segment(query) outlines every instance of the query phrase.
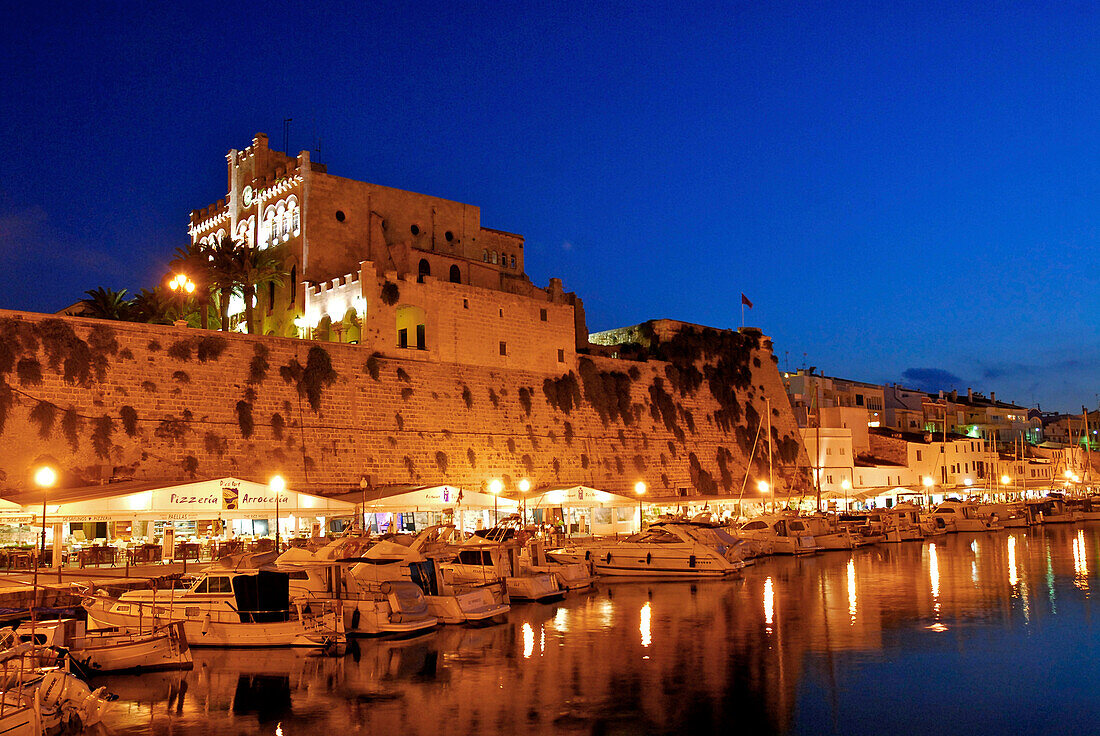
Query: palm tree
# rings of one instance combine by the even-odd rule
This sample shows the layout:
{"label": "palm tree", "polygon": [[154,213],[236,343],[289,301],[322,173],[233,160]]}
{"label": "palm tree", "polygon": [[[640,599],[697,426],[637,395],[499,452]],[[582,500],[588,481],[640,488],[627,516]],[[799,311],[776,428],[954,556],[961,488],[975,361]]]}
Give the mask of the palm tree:
{"label": "palm tree", "polygon": [[156,324],[171,324],[173,320],[173,311],[177,308],[173,297],[167,293],[163,287],[158,286],[151,290],[142,289],[129,304],[131,317],[135,321]]}
{"label": "palm tree", "polygon": [[127,290],[123,289],[117,291],[100,287],[86,291],[88,298],[82,300],[84,316],[95,318],[113,320],[129,320],[130,304],[125,298]]}
{"label": "palm tree", "polygon": [[258,288],[271,284],[282,287],[283,279],[290,274],[285,266],[286,252],[285,247],[277,246],[262,249],[254,246],[245,245],[238,249],[236,263],[236,276],[240,285],[245,306],[246,323],[249,334],[257,334],[261,332],[254,314],[254,299]]}
{"label": "palm tree", "polygon": [[219,317],[221,330],[229,330],[228,310],[230,298],[235,290],[239,288],[240,258],[239,253],[244,246],[240,242],[224,235],[221,240],[203,249],[207,258],[209,279],[209,289],[217,291],[219,298]]}

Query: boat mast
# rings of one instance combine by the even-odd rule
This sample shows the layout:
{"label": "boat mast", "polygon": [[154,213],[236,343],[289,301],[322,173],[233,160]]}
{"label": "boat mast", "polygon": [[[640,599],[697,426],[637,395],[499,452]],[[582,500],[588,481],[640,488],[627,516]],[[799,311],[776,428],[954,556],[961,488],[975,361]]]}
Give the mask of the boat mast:
{"label": "boat mast", "polygon": [[770,403],[770,399],[766,399],[767,441],[768,457],[769,479],[769,489],[771,489],[772,495],[774,500],[775,492],[773,482],[772,459],[772,443],[770,418],[771,414]]}
{"label": "boat mast", "polygon": [[1086,461],[1084,470],[1082,476],[1086,483],[1089,479],[1089,471],[1091,467],[1090,451],[1091,439],[1091,435],[1089,431],[1087,412],[1087,408],[1082,405],[1083,415],[1083,419],[1085,438]]}

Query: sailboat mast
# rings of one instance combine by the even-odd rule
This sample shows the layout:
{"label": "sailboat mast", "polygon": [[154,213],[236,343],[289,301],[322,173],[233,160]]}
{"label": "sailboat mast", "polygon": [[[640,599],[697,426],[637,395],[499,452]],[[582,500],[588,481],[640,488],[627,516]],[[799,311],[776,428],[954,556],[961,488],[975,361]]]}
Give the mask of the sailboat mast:
{"label": "sailboat mast", "polygon": [[770,403],[770,399],[766,399],[767,439],[769,478],[769,489],[772,489],[773,498],[775,493],[773,482],[772,459],[772,443],[770,418],[771,414]]}

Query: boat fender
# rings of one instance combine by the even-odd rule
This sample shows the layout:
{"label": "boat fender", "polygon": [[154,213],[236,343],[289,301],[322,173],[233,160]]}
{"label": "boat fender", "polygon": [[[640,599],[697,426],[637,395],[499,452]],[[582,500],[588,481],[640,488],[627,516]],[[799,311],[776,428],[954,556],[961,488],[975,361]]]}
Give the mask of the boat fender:
{"label": "boat fender", "polygon": [[646,561],[647,565],[653,564],[652,563],[652,554],[651,552],[646,554]]}
{"label": "boat fender", "polygon": [[204,616],[201,633],[204,637],[208,632],[211,621],[211,616],[209,612]]}
{"label": "boat fender", "polygon": [[586,550],[585,553],[584,559],[587,561],[591,559],[591,550]]}
{"label": "boat fender", "polygon": [[360,608],[356,607],[352,614],[351,621],[351,628],[354,630],[358,630],[359,628],[361,614],[359,609]]}
{"label": "boat fender", "polygon": [[606,555],[606,564],[610,564],[612,560],[612,555],[609,551]]}
{"label": "boat fender", "polygon": [[689,567],[694,568],[696,567],[696,557],[694,554],[689,556]]}

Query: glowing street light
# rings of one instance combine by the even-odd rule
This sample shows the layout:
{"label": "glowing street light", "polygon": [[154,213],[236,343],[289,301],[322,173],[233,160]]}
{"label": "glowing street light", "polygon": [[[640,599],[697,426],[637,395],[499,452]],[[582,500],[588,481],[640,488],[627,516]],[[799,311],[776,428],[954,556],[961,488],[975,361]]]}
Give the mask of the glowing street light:
{"label": "glowing street light", "polygon": [[639,530],[641,532],[643,521],[642,498],[646,493],[647,487],[644,481],[639,481],[635,483],[634,490],[638,498],[638,508]]}
{"label": "glowing street light", "polygon": [[841,486],[844,492],[845,500],[845,510],[848,511],[848,492],[851,487],[851,481],[847,478],[843,478],[841,482]]}
{"label": "glowing street light", "polygon": [[527,492],[531,490],[531,482],[525,478],[519,481],[519,492],[524,495],[524,527],[527,527]]}
{"label": "glowing street light", "polygon": [[270,479],[269,485],[275,497],[276,524],[275,527],[275,549],[277,556],[280,550],[280,537],[279,500],[280,496],[287,486],[282,476],[276,475]]}
{"label": "glowing street light", "polygon": [[499,494],[502,492],[503,486],[502,482],[498,479],[492,479],[489,484],[489,489],[494,497],[494,525],[499,524],[498,501]]}
{"label": "glowing street light", "polygon": [[180,318],[177,322],[177,326],[186,326],[186,322],[182,319],[183,311],[187,297],[195,291],[196,285],[184,274],[177,274],[168,284],[169,289],[179,296],[180,308]]}
{"label": "glowing street light", "polygon": [[[35,592],[35,600],[37,604],[37,590],[38,569],[45,558],[46,528],[46,509],[47,491],[57,482],[57,473],[51,466],[45,465],[38,468],[34,475],[34,481],[41,491],[43,496],[42,505],[42,524],[40,553],[35,565],[33,578],[33,588]],[[37,618],[37,606],[32,609],[32,639],[34,636],[33,623]],[[60,576],[60,565],[58,567]]]}

